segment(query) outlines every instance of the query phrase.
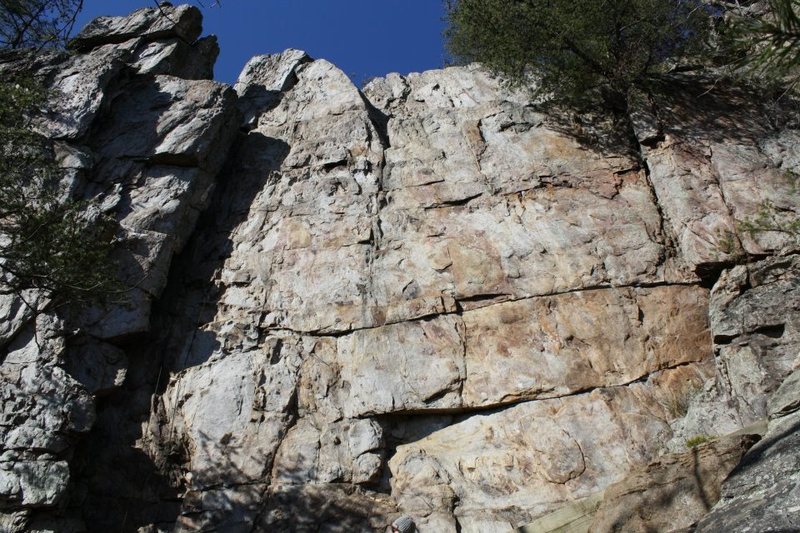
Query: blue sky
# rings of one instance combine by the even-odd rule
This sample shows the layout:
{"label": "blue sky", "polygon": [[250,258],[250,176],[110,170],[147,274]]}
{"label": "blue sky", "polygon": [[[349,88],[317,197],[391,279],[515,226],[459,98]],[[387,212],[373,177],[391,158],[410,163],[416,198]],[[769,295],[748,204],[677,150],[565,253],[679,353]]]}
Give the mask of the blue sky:
{"label": "blue sky", "polygon": [[[215,78],[232,83],[248,59],[254,55],[279,52],[287,48],[303,49],[315,58],[324,58],[336,64],[359,85],[368,78],[394,72],[405,73],[443,67],[445,59],[442,41],[444,0],[221,0],[221,7],[201,8],[204,15],[204,34],[215,34],[219,38],[221,53],[215,68]],[[82,26],[94,17],[104,15],[124,15],[138,8],[153,5],[152,0],[86,0],[77,26]],[[213,0],[203,0],[206,6],[213,4]]]}

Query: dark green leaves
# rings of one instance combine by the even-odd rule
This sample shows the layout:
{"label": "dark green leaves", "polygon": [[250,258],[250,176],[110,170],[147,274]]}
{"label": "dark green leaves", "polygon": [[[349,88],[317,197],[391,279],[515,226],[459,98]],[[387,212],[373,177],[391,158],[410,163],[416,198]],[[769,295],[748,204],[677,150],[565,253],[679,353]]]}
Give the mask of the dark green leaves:
{"label": "dark green leaves", "polygon": [[767,14],[760,17],[741,17],[733,24],[734,46],[740,57],[739,66],[745,67],[751,77],[780,78],[786,76],[794,76],[796,82],[800,72],[800,0],[769,0]]}
{"label": "dark green leaves", "polygon": [[682,59],[703,49],[710,29],[710,13],[699,0],[589,0],[582,2],[563,0],[458,0],[450,3],[448,10],[449,26],[447,34],[449,50],[460,61],[478,61],[518,82],[536,78],[544,91],[564,99],[580,99],[588,94],[601,94],[608,103],[623,101],[630,88],[667,69]]}
{"label": "dark green leaves", "polygon": [[116,287],[110,258],[111,234],[109,223],[92,204],[69,199],[62,182],[62,171],[54,164],[53,147],[48,140],[34,132],[30,124],[30,117],[43,101],[44,93],[34,82],[19,80],[15,82],[0,82],[0,269],[3,291],[17,293],[30,288],[44,289],[60,302],[91,299],[107,293]]}

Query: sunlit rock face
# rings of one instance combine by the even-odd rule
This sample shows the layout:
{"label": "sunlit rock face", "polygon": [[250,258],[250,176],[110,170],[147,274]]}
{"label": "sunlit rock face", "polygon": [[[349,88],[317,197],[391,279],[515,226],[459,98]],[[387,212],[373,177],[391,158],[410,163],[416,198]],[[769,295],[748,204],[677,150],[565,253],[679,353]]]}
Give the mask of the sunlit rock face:
{"label": "sunlit rock face", "polygon": [[[117,220],[119,279],[129,287],[124,300],[65,313],[54,309],[35,317],[17,296],[2,296],[0,526],[9,531],[379,531],[403,514],[411,517],[420,531],[506,531],[567,516],[611,530],[622,509],[645,508],[673,485],[692,502],[684,511],[664,504],[652,517],[622,513],[630,526],[646,530],[681,512],[680,526],[743,523],[732,514],[752,494],[765,494],[765,510],[781,506],[787,491],[758,488],[760,478],[749,470],[720,485],[752,441],[749,437],[706,446],[698,456],[716,474],[689,489],[694,456],[686,450],[686,439],[724,435],[759,422],[774,436],[791,420],[793,385],[782,383],[798,365],[798,243],[784,232],[744,232],[741,222],[757,217],[766,201],[776,206],[775,217],[790,222],[800,209],[791,178],[799,171],[798,131],[768,118],[757,103],[729,90],[699,96],[691,80],[676,80],[676,90],[633,109],[631,134],[610,129],[610,123],[559,116],[474,65],[375,80],[360,91],[338,67],[297,50],[253,57],[233,88],[209,80],[217,50],[213,38],[201,39],[200,12],[190,7],[145,8],[128,17],[98,19],[77,36],[73,55],[0,56],[0,69],[33,69],[54,90],[37,128],[55,140],[72,195],[93,199]],[[796,448],[775,445],[768,454],[744,456],[774,478],[777,466],[796,462]],[[643,496],[631,504],[624,487],[635,487]]]}

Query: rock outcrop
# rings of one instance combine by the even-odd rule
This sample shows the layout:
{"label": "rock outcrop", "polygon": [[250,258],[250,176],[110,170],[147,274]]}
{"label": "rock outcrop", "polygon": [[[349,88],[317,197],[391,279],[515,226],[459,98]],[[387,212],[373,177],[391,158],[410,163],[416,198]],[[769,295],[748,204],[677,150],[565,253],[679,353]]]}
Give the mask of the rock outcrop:
{"label": "rock outcrop", "polygon": [[771,398],[768,405],[769,419],[768,429],[763,439],[750,449],[723,484],[721,500],[698,524],[697,532],[748,531],[790,531],[798,528],[798,510],[800,503],[797,487],[800,482],[800,456],[798,444],[800,437],[800,373],[796,370],[783,383]]}
{"label": "rock outcrop", "polygon": [[[217,43],[201,35],[199,11],[183,5],[93,21],[73,42],[74,55],[0,56],[0,69],[33,69],[55,94],[37,126],[57,143],[72,195],[93,199],[117,220],[119,277],[129,288],[125,300],[66,314],[53,310],[34,316],[18,298],[3,297],[1,311],[0,527],[9,531],[375,531],[408,514],[420,531],[501,532],[532,524],[578,524],[576,530],[731,529],[763,530],[775,512],[783,529],[800,526],[796,494],[796,428],[800,263],[797,240],[782,232],[748,232],[740,222],[755,218],[769,202],[780,222],[800,216],[800,202],[789,183],[800,171],[797,124],[772,120],[747,94],[676,77],[670,89],[641,98],[632,109],[632,133],[609,130],[608,120],[557,116],[474,65],[378,79],[360,91],[336,66],[296,50],[251,59],[233,88],[210,81]],[[769,417],[768,433],[739,461],[753,439],[729,436],[687,452],[688,438],[725,436]]]}
{"label": "rock outcrop", "polygon": [[[2,443],[0,447],[0,508],[5,531],[47,530],[49,511],[61,516],[75,494],[76,444],[97,422],[95,399],[120,387],[130,376],[130,340],[150,330],[152,303],[162,294],[172,258],[188,239],[198,214],[205,209],[217,176],[235,134],[237,118],[234,91],[220,83],[197,78],[210,77],[214,54],[206,41],[193,41],[201,32],[199,10],[186,6],[168,10],[176,24],[166,23],[156,10],[140,10],[130,17],[96,21],[76,38],[76,46],[82,53],[74,55],[12,53],[0,58],[0,70],[32,69],[52,93],[50,105],[36,126],[56,143],[57,155],[70,183],[66,187],[76,198],[91,198],[117,221],[115,256],[121,281],[128,287],[123,297],[101,308],[81,309],[66,316],[47,310],[32,318],[33,307],[11,296],[4,296],[3,352],[0,365],[2,408]],[[58,531],[68,530],[69,519],[51,527]],[[43,297],[29,294],[27,303]]]}

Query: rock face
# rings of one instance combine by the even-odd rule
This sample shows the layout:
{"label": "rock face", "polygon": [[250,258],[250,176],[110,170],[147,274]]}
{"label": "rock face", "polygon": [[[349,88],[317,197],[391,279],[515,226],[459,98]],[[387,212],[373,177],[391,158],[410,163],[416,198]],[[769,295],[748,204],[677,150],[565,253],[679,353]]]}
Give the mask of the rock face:
{"label": "rock face", "polygon": [[800,528],[798,484],[800,480],[800,455],[798,446],[800,438],[800,415],[798,411],[800,396],[800,373],[796,369],[772,397],[768,405],[769,419],[768,430],[763,439],[751,449],[723,484],[721,500],[699,524],[697,530],[701,532],[734,531],[791,531]]}
{"label": "rock face", "polygon": [[[75,195],[95,200],[117,219],[119,276],[130,288],[127,300],[64,315],[51,311],[35,316],[11,295],[0,300],[2,435],[0,454],[0,525],[7,531],[375,531],[408,514],[420,531],[506,532],[530,523],[554,523],[580,508],[582,527],[602,531],[676,527],[739,528],[750,523],[745,507],[765,518],[782,511],[784,528],[797,524],[800,508],[792,503],[794,453],[800,269],[796,242],[781,232],[746,232],[738,222],[755,218],[768,200],[787,221],[798,214],[800,205],[788,182],[800,169],[797,129],[768,122],[757,105],[731,89],[698,97],[692,80],[676,79],[668,96],[649,95],[633,107],[634,147],[627,134],[548,113],[476,66],[381,78],[359,91],[336,66],[296,50],[251,59],[233,88],[209,81],[217,45],[201,35],[199,11],[185,6],[139,10],[129,17],[97,19],[74,39],[75,55],[0,56],[0,69],[34,68],[57,96],[36,124],[54,140]],[[735,467],[747,445],[733,437],[687,453],[687,438],[725,435],[771,416],[766,437]],[[673,489],[693,512],[662,502]],[[689,471],[699,464],[707,483],[697,488]]]}
{"label": "rock face", "polygon": [[[214,48],[194,39],[201,33],[199,10],[187,6],[168,10],[176,24],[168,23],[154,10],[141,10],[130,17],[95,21],[74,42],[81,53],[72,56],[9,54],[0,61],[0,69],[33,69],[53,94],[49,108],[37,123],[40,131],[56,141],[56,150],[74,196],[95,199],[102,209],[116,218],[118,243],[115,252],[121,282],[130,287],[123,301],[61,317],[48,310],[33,319],[27,305],[11,296],[4,296],[3,351],[0,360],[2,411],[0,418],[0,506],[4,531],[53,530],[64,531],[75,522],[61,518],[48,527],[48,514],[64,517],[74,498],[78,463],[74,459],[81,435],[90,431],[98,418],[92,394],[101,395],[119,388],[127,378],[131,339],[150,330],[151,303],[162,294],[172,259],[185,243],[199,214],[206,206],[217,175],[235,134],[237,115],[233,90],[219,83],[194,78],[210,77]],[[43,297],[27,294],[28,303]]]}
{"label": "rock face", "polygon": [[713,504],[720,498],[720,488],[723,481],[753,443],[753,435],[729,437],[698,446],[682,454],[666,455],[639,472],[635,471],[624,480],[608,488],[590,527],[591,531],[667,531],[690,527],[708,512]]}

